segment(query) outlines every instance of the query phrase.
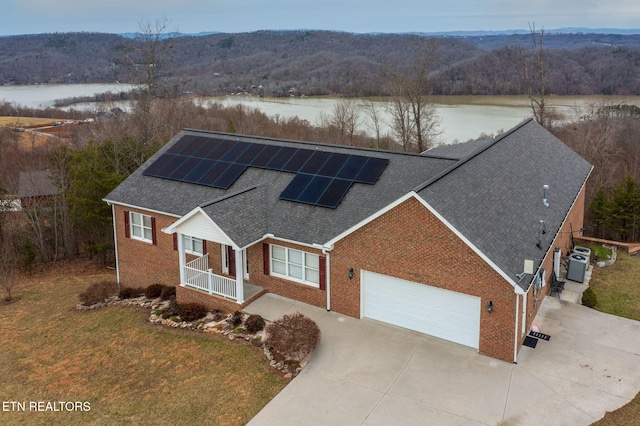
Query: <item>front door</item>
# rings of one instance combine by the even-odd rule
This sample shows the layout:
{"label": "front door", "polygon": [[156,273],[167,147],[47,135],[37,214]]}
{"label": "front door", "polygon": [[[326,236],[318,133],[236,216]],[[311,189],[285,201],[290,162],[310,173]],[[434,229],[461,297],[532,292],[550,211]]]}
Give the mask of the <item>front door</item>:
{"label": "front door", "polygon": [[235,251],[232,246],[227,246],[226,245],[227,249],[228,274],[234,278],[236,275],[236,264]]}

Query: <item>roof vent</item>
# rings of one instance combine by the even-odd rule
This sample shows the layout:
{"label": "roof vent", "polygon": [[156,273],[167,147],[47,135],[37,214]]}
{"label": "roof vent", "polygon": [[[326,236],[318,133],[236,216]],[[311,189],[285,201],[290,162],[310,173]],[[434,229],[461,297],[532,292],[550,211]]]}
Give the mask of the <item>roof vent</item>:
{"label": "roof vent", "polygon": [[548,201],[548,192],[549,186],[547,185],[543,185],[543,199],[542,201],[545,206],[545,207],[549,207],[550,205]]}

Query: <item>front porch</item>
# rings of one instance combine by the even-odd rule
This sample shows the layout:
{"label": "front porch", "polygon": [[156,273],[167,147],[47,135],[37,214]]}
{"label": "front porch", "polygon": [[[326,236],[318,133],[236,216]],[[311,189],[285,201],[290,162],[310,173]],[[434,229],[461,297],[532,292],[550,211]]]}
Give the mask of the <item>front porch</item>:
{"label": "front porch", "polygon": [[263,288],[246,282],[240,278],[215,274],[209,266],[209,254],[205,254],[185,264],[183,271],[184,280],[180,285],[235,302],[242,305],[265,292]]}

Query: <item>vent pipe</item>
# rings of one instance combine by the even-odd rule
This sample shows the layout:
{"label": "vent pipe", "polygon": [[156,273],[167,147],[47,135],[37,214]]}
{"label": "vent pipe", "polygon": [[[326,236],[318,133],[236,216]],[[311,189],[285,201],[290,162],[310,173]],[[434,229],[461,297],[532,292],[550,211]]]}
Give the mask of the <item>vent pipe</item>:
{"label": "vent pipe", "polygon": [[545,207],[549,207],[550,205],[548,201],[548,192],[549,186],[547,185],[543,185],[543,199],[542,201],[545,206]]}

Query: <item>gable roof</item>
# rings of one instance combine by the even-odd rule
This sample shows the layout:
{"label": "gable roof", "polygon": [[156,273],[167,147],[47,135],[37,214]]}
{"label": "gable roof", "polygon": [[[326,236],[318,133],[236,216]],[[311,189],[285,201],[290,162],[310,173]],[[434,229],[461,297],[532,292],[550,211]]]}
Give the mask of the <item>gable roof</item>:
{"label": "gable roof", "polygon": [[[521,124],[457,163],[445,172],[427,182],[417,190],[419,195],[472,243],[488,256],[503,271],[525,290],[531,284],[532,276],[518,282],[516,274],[522,273],[525,259],[534,260],[534,265],[538,268],[567,215],[590,173],[592,166],[532,119]],[[545,233],[541,235],[541,247],[537,248],[540,220],[544,221]],[[549,207],[543,205],[544,185],[549,185],[548,197]]]}
{"label": "gable roof", "polygon": [[[246,247],[268,235],[308,245],[321,244],[336,240],[411,193],[416,194],[460,235],[477,249],[505,276],[512,277],[512,283],[526,290],[534,277],[517,281],[516,274],[521,273],[525,259],[531,259],[539,266],[591,171],[590,165],[533,120],[528,120],[493,140],[476,141],[417,154],[370,150],[359,148],[191,130],[183,130],[105,198],[107,202],[138,207],[181,217],[197,208],[208,216],[238,247]],[[374,184],[354,183],[335,209],[284,200],[279,197],[296,174],[250,166],[226,189],[143,175],[145,170],[180,140],[185,135],[322,151],[388,159],[388,164]],[[536,246],[539,220],[544,220],[546,232],[541,239],[541,249]],[[549,208],[542,205],[543,185],[549,185]]]}
{"label": "gable roof", "polygon": [[[108,202],[144,208],[182,217],[199,205],[214,220],[239,247],[244,247],[263,238],[268,233],[280,238],[307,244],[322,244],[357,224],[427,180],[447,169],[457,161],[451,159],[397,152],[381,151],[352,147],[254,137],[186,129],[176,136],[105,198]],[[291,182],[295,173],[252,167],[248,167],[228,189],[224,189],[144,175],[144,171],[185,135],[279,146],[388,159],[389,163],[374,184],[354,183],[335,209],[283,200],[278,197]]]}

